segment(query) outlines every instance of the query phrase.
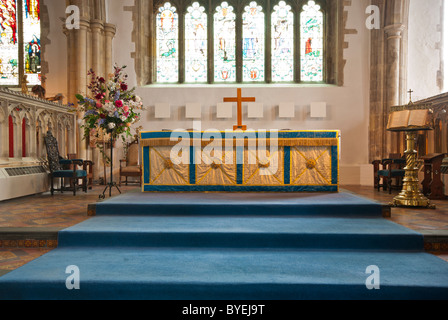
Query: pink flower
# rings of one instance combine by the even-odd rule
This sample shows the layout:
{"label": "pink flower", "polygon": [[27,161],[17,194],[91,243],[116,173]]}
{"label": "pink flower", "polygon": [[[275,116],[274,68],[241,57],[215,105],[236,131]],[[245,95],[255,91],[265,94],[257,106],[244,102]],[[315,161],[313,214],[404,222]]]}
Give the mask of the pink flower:
{"label": "pink flower", "polygon": [[128,106],[124,106],[123,109],[124,112],[128,112],[129,111],[129,107]]}
{"label": "pink flower", "polygon": [[121,100],[117,100],[115,103],[116,107],[119,108],[123,107],[123,102]]}
{"label": "pink flower", "polygon": [[96,105],[97,108],[102,108],[102,104],[99,102],[97,102]]}

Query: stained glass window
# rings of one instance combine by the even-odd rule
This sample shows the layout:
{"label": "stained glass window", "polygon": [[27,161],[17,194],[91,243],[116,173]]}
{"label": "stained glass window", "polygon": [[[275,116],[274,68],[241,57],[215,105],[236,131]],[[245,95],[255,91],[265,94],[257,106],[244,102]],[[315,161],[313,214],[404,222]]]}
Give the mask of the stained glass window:
{"label": "stained glass window", "polygon": [[272,44],[271,48],[272,56],[272,79],[274,82],[289,81],[293,81],[294,75],[294,15],[291,10],[291,6],[287,5],[285,1],[280,1],[279,4],[274,7],[271,20],[272,28],[271,32],[272,38]]}
{"label": "stained glass window", "polygon": [[203,6],[201,6],[196,2],[187,9],[187,13],[185,16],[185,58],[186,82],[207,82],[207,76],[207,15]]}
{"label": "stained glass window", "polygon": [[[282,0],[274,0],[270,2],[256,0],[242,1],[217,0],[209,1],[193,0],[195,1],[176,1],[176,6],[169,2],[158,8],[155,18],[155,60],[156,66],[155,83],[228,83],[240,82],[244,83],[277,82],[322,82],[324,78],[324,10],[313,0],[306,0],[303,6],[296,6],[294,1]],[[244,4],[240,10],[234,6]],[[270,26],[266,25],[266,20],[270,20]],[[32,53],[27,47],[27,52]],[[21,0],[28,2],[33,0]]]}
{"label": "stained glass window", "polygon": [[258,5],[254,0],[249,5],[245,7],[242,19],[243,19],[243,81],[264,81],[265,57],[265,27],[264,14],[262,11],[262,7]]}
{"label": "stained glass window", "polygon": [[40,0],[23,0],[23,25],[24,35],[23,39],[24,51],[24,70],[29,85],[36,85],[41,83],[40,74],[41,76],[41,55],[40,12]]}
{"label": "stained glass window", "polygon": [[0,19],[1,17],[0,28],[0,85],[19,85],[19,51],[17,17],[17,4],[15,0],[0,0]]}
{"label": "stained glass window", "polygon": [[233,10],[233,7],[229,6],[227,2],[224,2],[216,8],[216,12],[214,16],[214,67],[215,65],[214,76],[215,82],[236,82],[236,58],[235,54],[236,34],[235,24],[236,16]]}
{"label": "stained glass window", "polygon": [[304,6],[300,17],[301,23],[300,33],[301,41],[301,80],[306,82],[311,81],[323,81],[323,14],[320,10],[320,6],[313,1],[309,1],[307,5]]}
{"label": "stained glass window", "polygon": [[165,5],[160,8],[156,18],[157,24],[156,28],[157,36],[157,81],[161,83],[173,83],[178,82],[179,63],[178,58],[178,48],[179,44],[178,37],[178,15],[175,8],[169,3],[165,3]]}

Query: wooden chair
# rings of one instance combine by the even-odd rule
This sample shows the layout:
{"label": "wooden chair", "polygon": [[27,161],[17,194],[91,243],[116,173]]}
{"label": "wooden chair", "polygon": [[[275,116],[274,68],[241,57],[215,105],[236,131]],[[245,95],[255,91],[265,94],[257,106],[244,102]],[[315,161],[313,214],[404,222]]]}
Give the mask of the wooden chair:
{"label": "wooden chair", "polygon": [[[90,191],[93,187],[93,174],[94,166],[93,168],[94,163],[92,161],[84,160],[83,163],[83,171],[84,169],[87,173],[87,186]],[[68,154],[67,157],[69,160],[73,160],[77,159],[77,155],[75,154]]]}
{"label": "wooden chair", "polygon": [[[403,157],[402,159],[400,154],[390,154],[388,159],[376,160],[372,162],[374,169],[374,187],[379,191],[381,187],[385,190],[388,190],[391,195],[391,193],[393,188],[400,189],[402,186],[402,180],[405,175],[404,167],[406,166],[406,161]],[[392,182],[395,178],[396,183],[393,187]]]}
{"label": "wooden chair", "polygon": [[[50,169],[51,190],[51,195],[54,195],[54,191],[73,191],[74,197],[79,186],[79,180],[83,181],[81,187],[87,194],[87,171],[78,169],[78,166],[83,166],[85,161],[78,159],[74,159],[70,160],[64,159],[59,155],[58,144],[56,138],[55,139],[50,130],[44,138],[46,146],[49,169]],[[54,188],[54,178],[60,178],[61,185],[59,190]],[[64,179],[68,179],[70,182],[70,187],[65,187]],[[67,167],[71,167],[71,169],[67,169]]]}
{"label": "wooden chair", "polygon": [[138,177],[140,186],[142,181],[142,169],[139,163],[139,147],[138,140],[135,140],[127,145],[127,151],[125,159],[120,160],[120,173],[119,171],[120,176],[119,185],[121,186],[122,181],[122,177],[125,177],[125,182],[128,186],[128,177]]}

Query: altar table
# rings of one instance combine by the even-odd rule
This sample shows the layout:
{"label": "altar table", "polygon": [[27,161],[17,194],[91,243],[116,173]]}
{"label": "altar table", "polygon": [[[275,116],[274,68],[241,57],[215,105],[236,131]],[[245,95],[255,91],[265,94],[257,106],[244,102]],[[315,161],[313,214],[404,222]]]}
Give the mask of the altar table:
{"label": "altar table", "polygon": [[140,141],[142,156],[143,177],[142,192],[339,192],[339,131],[259,131],[226,131],[218,132],[180,131],[140,132]]}

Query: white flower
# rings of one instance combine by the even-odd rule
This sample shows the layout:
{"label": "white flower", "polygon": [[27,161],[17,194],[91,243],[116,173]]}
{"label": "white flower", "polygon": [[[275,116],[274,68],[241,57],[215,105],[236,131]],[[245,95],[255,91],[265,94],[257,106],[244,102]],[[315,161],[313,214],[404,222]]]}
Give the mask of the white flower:
{"label": "white flower", "polygon": [[121,121],[125,122],[127,119],[127,117],[123,115],[120,117]]}
{"label": "white flower", "polygon": [[141,102],[142,101],[141,98],[142,97],[136,96],[135,97],[135,101],[137,102]]}
{"label": "white flower", "polygon": [[109,129],[114,129],[116,125],[114,124],[116,123],[109,123],[108,125]]}

